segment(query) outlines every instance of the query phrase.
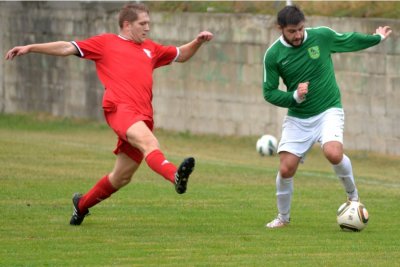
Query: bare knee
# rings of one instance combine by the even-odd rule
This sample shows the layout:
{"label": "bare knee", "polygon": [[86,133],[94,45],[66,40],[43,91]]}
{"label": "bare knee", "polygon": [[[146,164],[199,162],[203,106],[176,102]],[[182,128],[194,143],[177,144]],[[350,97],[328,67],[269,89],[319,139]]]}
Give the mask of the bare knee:
{"label": "bare knee", "polygon": [[279,169],[282,178],[289,178],[294,176],[297,170],[298,165],[300,161],[300,158],[288,152],[281,152],[280,155],[280,171]]}
{"label": "bare knee", "polygon": [[330,155],[326,155],[326,157],[331,164],[335,165],[339,164],[342,160],[343,158],[343,154],[328,154]]}
{"label": "bare knee", "polygon": [[109,179],[114,188],[119,189],[124,186],[130,183],[131,180],[133,175],[138,168],[140,164],[141,163],[137,163],[130,158],[124,153],[120,153],[117,155],[117,159],[113,170],[109,175]]}
{"label": "bare knee", "polygon": [[131,182],[133,174],[124,173],[126,174],[124,174],[112,172],[109,175],[109,179],[111,184],[112,184],[115,189],[119,189],[125,186]]}
{"label": "bare knee", "polygon": [[329,142],[324,145],[323,150],[325,156],[331,164],[336,165],[340,163],[342,161],[343,157],[343,147],[341,143],[337,142]]}
{"label": "bare knee", "polygon": [[294,176],[296,171],[296,168],[293,168],[286,165],[282,166],[281,164],[280,169],[280,173],[282,178],[289,178]]}
{"label": "bare knee", "polygon": [[139,121],[131,126],[127,131],[126,135],[128,141],[132,146],[137,148],[142,152],[145,157],[152,151],[156,149],[159,149],[159,145],[158,141],[152,132],[148,127],[143,121]]}

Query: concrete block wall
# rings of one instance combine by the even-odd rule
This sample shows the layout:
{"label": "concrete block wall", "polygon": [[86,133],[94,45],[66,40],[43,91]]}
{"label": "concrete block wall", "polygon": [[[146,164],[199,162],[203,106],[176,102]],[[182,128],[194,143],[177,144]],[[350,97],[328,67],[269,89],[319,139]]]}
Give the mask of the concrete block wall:
{"label": "concrete block wall", "polygon": [[[175,63],[168,67],[157,69],[154,74],[154,101],[156,126],[170,130],[227,135],[257,136],[268,133],[279,137],[283,117],[287,110],[267,104],[262,98],[262,60],[266,49],[278,38],[279,34],[275,27],[275,17],[262,15],[240,14],[180,13],[151,12],[151,38],[158,42],[178,46],[192,40],[202,30],[211,30],[215,35],[215,39],[206,45],[187,63]],[[400,89],[400,38],[396,30],[391,38],[381,45],[355,53],[337,54],[333,56],[338,82],[341,87],[346,116],[345,147],[351,149],[371,151],[396,155],[400,155]],[[96,76],[94,63],[74,57],[61,58],[33,54],[8,62],[2,61],[0,65],[0,111],[9,113],[23,111],[43,111],[61,116],[84,117],[102,120],[101,101],[103,89]],[[103,32],[118,32],[116,19],[121,3],[117,2],[0,2],[0,48],[4,55],[10,47],[29,43],[81,39]],[[307,17],[307,26],[328,26],[339,32],[353,31],[372,32],[380,25],[390,25],[394,29],[400,29],[399,20]]]}

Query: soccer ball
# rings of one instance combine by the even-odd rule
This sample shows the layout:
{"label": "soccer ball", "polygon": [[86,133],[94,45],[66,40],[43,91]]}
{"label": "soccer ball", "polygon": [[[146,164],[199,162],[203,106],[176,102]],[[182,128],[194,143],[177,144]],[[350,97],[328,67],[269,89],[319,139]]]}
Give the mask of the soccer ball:
{"label": "soccer ball", "polygon": [[275,154],[277,150],[277,140],[274,136],[270,135],[262,135],[258,140],[256,144],[256,149],[258,153],[262,156],[271,156]]}
{"label": "soccer ball", "polygon": [[360,202],[356,201],[349,201],[342,204],[339,208],[337,212],[337,222],[342,230],[347,231],[362,231],[367,225],[369,217],[368,212],[364,205]]}

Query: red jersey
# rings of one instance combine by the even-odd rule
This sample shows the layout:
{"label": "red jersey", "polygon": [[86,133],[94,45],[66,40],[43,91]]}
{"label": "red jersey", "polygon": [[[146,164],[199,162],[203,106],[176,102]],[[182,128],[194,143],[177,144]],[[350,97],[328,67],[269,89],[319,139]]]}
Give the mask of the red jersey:
{"label": "red jersey", "polygon": [[178,57],[178,49],[173,46],[164,46],[147,39],[143,43],[139,44],[114,34],[101,34],[85,40],[72,42],[78,49],[81,57],[95,61],[96,65],[97,75],[104,86],[106,90],[103,99],[103,107],[104,103],[127,104],[139,114],[153,118],[152,97],[152,88],[153,82],[152,73],[155,68],[169,64]]}

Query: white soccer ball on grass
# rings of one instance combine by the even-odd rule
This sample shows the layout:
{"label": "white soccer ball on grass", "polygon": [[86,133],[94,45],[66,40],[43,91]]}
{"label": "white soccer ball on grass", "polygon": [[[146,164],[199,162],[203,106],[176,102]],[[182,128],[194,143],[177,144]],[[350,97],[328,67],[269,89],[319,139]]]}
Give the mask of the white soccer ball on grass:
{"label": "white soccer ball on grass", "polygon": [[339,208],[337,212],[337,222],[342,230],[347,231],[356,231],[354,232],[362,231],[367,225],[369,219],[369,215],[367,210],[364,205],[360,202],[356,201],[348,201],[342,204]]}
{"label": "white soccer ball on grass", "polygon": [[266,134],[266,135],[261,136],[258,140],[256,144],[256,149],[258,153],[262,156],[271,156],[277,153],[277,147],[278,143],[277,140],[274,136]]}

